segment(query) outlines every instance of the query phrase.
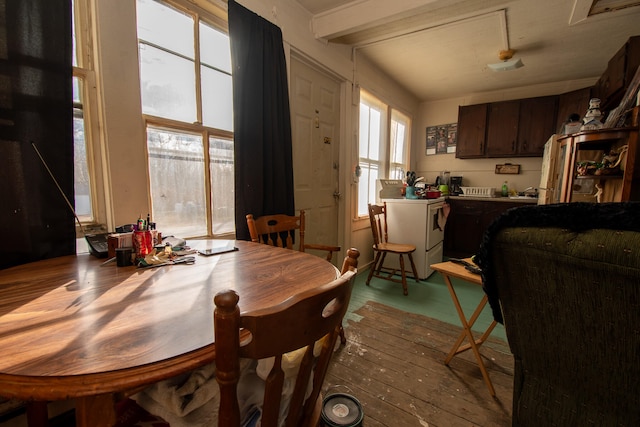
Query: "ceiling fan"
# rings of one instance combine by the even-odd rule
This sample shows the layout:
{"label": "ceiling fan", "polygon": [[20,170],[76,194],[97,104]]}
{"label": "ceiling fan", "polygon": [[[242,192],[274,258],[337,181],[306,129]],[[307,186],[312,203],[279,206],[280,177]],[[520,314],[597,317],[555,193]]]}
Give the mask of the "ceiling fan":
{"label": "ceiling fan", "polygon": [[498,56],[501,62],[489,64],[486,65],[496,72],[506,71],[513,70],[520,68],[524,66],[524,64],[520,58],[512,58],[516,51],[512,49],[505,50],[501,50]]}

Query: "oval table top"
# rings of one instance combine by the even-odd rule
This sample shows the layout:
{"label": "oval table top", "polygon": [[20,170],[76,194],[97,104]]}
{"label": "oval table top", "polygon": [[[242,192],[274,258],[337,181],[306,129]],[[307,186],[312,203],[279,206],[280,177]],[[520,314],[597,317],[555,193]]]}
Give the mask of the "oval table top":
{"label": "oval table top", "polygon": [[[340,274],[332,264],[317,256],[245,241],[235,241],[236,251],[208,257],[197,255],[194,265],[178,264],[153,268],[117,267],[115,262],[102,265],[104,261],[86,254],[54,258],[11,268],[0,272],[0,390],[17,398],[55,399],[117,391],[156,381],[208,363],[214,359],[213,330],[214,295],[223,289],[234,289],[240,296],[239,307],[242,312],[276,305],[295,294],[334,280]],[[189,241],[191,248],[211,246],[215,240],[199,241]]]}

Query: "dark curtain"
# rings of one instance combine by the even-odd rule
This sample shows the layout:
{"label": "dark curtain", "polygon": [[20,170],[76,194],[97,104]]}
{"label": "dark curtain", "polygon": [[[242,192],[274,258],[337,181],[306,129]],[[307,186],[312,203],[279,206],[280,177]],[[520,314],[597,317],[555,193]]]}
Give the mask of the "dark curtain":
{"label": "dark curtain", "polygon": [[71,25],[72,21],[71,0],[0,0],[0,201],[0,229],[2,240],[0,247],[0,269],[36,260],[75,253],[75,227],[73,214],[39,157],[36,148],[40,153],[68,199],[73,203],[74,197],[73,126],[72,110]]}
{"label": "dark curtain", "polygon": [[251,212],[255,217],[275,213],[294,215],[292,141],[286,64],[281,29],[235,2],[230,0],[228,4],[229,31],[233,72],[234,131],[235,139],[235,196],[236,238],[240,240],[250,240],[245,216]]}

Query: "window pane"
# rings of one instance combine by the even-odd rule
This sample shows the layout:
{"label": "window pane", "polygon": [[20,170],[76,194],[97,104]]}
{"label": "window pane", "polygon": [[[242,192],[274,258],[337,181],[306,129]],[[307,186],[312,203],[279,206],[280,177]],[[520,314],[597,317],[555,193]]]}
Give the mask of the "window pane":
{"label": "window pane", "polygon": [[369,114],[370,108],[361,102],[360,107],[359,130],[359,157],[364,158],[369,158]]}
{"label": "window pane", "polygon": [[144,44],[139,44],[140,58],[141,89],[143,113],[185,122],[192,123],[196,121],[196,107],[195,84],[194,62],[185,59]]}
{"label": "window pane", "polygon": [[207,234],[205,191],[203,143],[200,135],[176,132],[152,127],[147,127],[147,135],[153,219],[156,223],[159,230],[165,235],[173,235],[184,238],[202,236]]}
{"label": "window pane", "polygon": [[74,102],[73,115],[74,139],[74,197],[75,199],[74,208],[81,221],[89,221],[93,220],[93,215],[91,201],[91,183],[87,161],[87,151],[86,146],[84,116],[81,99],[81,85],[82,81],[77,77],[73,77],[73,98]]}
{"label": "window pane", "polygon": [[376,203],[376,182],[379,177],[379,173],[377,165],[364,163],[361,162],[360,165],[362,174],[359,179],[358,194],[358,216],[368,216],[368,203]]}
{"label": "window pane", "polygon": [[402,123],[392,120],[391,125],[391,163],[404,163],[405,131],[405,127]]}
{"label": "window pane", "polygon": [[369,158],[373,160],[380,160],[380,155],[381,137],[380,133],[381,129],[381,112],[372,108],[370,111],[370,116],[369,131],[370,135],[369,140]]}
{"label": "window pane", "polygon": [[200,49],[201,63],[225,72],[231,74],[230,44],[228,35],[221,32],[202,22],[200,23],[200,38],[201,44]]}
{"label": "window pane", "polygon": [[75,20],[76,12],[75,1],[72,0],[72,66],[78,67],[77,55],[76,24]]}
{"label": "window pane", "polygon": [[232,96],[232,79],[230,75],[222,73],[213,69],[202,66],[201,71],[202,82],[203,124],[206,126],[229,131],[233,131]]}
{"label": "window pane", "polygon": [[192,59],[194,58],[194,23],[193,18],[163,3],[152,0],[137,0],[137,20],[138,38],[147,42]]}
{"label": "window pane", "polygon": [[234,189],[234,162],[233,141],[215,138],[210,138],[209,142],[210,164],[210,170],[212,194],[211,201],[212,199],[213,233],[215,235],[235,232],[235,217],[234,208],[235,204]]}

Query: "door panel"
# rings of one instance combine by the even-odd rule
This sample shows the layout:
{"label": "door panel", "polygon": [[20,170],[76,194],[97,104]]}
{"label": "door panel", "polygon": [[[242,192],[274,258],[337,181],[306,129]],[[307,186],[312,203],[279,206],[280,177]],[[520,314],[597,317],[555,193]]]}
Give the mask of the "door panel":
{"label": "door panel", "polygon": [[[338,245],[338,207],[339,199],[333,195],[339,191],[339,175],[338,162],[339,158],[340,114],[340,83],[321,72],[292,57],[291,62],[291,98],[295,201],[296,210],[304,209],[307,216],[305,242],[323,244]],[[337,256],[333,255],[336,263]]]}

